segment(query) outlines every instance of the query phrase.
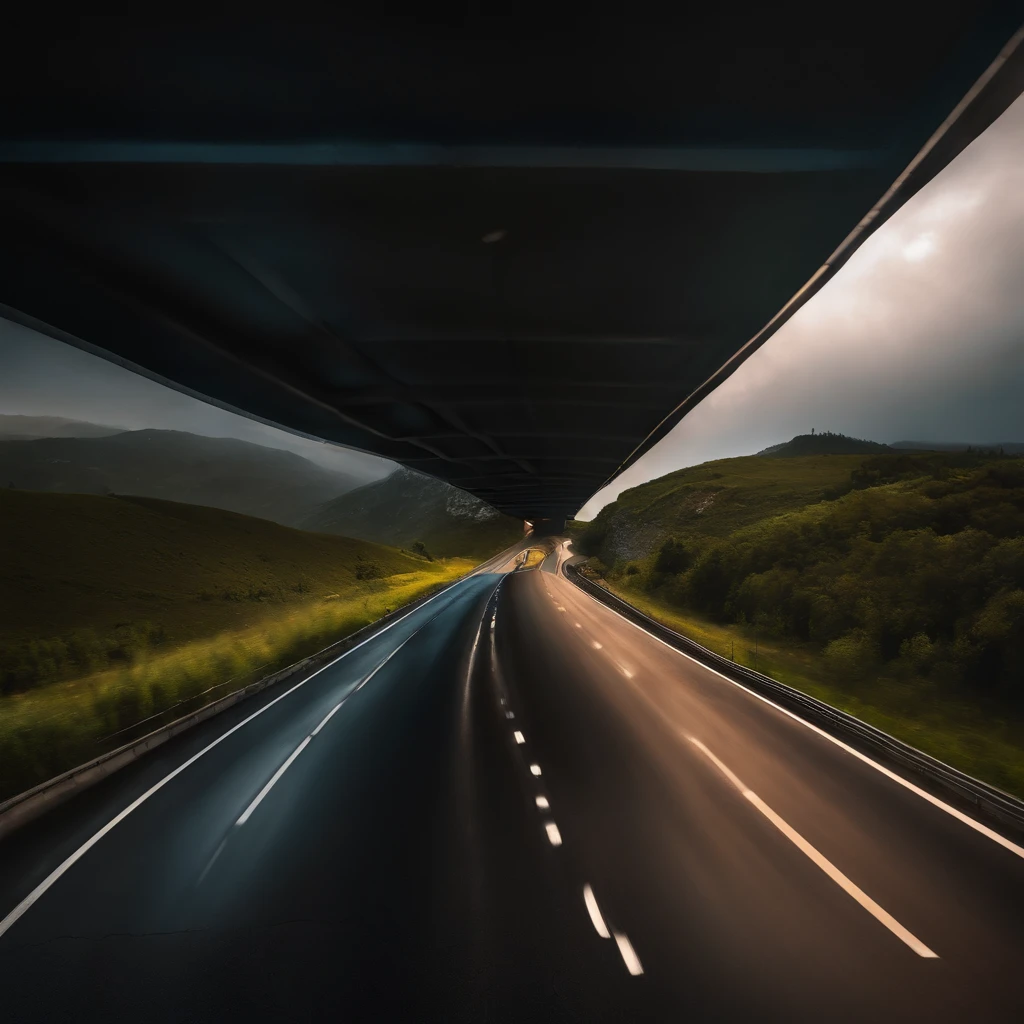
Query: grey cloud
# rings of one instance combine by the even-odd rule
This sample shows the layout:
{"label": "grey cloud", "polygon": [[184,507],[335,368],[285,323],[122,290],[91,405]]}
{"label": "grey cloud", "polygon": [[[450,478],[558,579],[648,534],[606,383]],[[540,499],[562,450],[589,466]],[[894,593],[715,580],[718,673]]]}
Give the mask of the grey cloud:
{"label": "grey cloud", "polygon": [[864,244],[828,285],[647,455],[589,501],[580,514],[587,519],[626,488],[681,467],[712,459],[746,454],[816,427],[884,441],[905,440],[1024,441],[1024,168],[1024,102],[1023,98]]}

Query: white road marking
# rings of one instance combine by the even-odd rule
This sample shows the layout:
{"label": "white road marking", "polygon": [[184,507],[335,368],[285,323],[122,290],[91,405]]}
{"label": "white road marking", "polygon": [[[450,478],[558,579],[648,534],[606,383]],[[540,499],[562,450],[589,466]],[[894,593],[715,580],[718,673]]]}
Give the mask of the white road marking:
{"label": "white road marking", "polygon": [[554,822],[548,822],[545,827],[548,839],[552,846],[560,846],[562,843],[562,839],[557,826]]}
{"label": "white road marking", "polygon": [[337,712],[342,707],[345,702],[344,699],[334,706],[315,728],[310,735],[315,737],[322,730],[327,723]]}
{"label": "white road marking", "polygon": [[530,770],[531,774],[537,777],[541,776],[542,773],[541,768],[538,764],[535,763],[530,765]]}
{"label": "white road marking", "polygon": [[936,954],[865,893],[795,830],[745,784],[713,753],[699,740],[691,736],[685,737],[705,755],[746,799],[821,870],[882,924],[920,956],[926,958],[938,958]]}
{"label": "white road marking", "polygon": [[582,628],[580,622],[575,622],[574,624],[576,628]]}
{"label": "white road marking", "polygon": [[204,868],[197,881],[196,886],[201,885],[205,878],[224,849],[227,843],[227,837],[225,837],[218,846],[216,850]]}
{"label": "white road marking", "polygon": [[630,975],[634,976],[638,976],[644,973],[642,965],[633,948],[627,936],[622,933],[616,932],[614,936],[617,945],[621,956]]}
{"label": "white road marking", "polygon": [[279,768],[241,815],[236,822],[237,827],[245,824],[262,801],[291,765],[311,741],[312,736],[307,736]]}
{"label": "white road marking", "polygon": [[539,809],[548,809],[550,806],[548,799],[544,796],[537,796],[535,801],[536,805]]}
{"label": "white road marking", "polygon": [[505,716],[506,714],[506,719],[510,719],[508,720],[514,719],[515,715],[512,711],[506,711]]}
{"label": "white road marking", "polygon": [[[0,936],[5,934],[62,876],[105,836],[147,800],[221,742],[317,676],[365,645],[375,640],[419,609],[413,609],[396,619],[309,675],[222,734],[165,776],[133,801],[64,860],[8,913],[0,922]],[[431,603],[466,580],[457,581],[423,603],[419,608]],[[485,570],[483,565],[474,575]]]}
{"label": "white road marking", "polygon": [[557,605],[557,610],[564,613],[566,610],[564,606],[559,605],[558,607]]}
{"label": "white road marking", "polygon": [[584,900],[593,925],[599,936],[605,939],[610,938],[610,933],[602,916],[594,894],[590,885],[586,884],[583,889]]}
{"label": "white road marking", "polygon": [[602,649],[603,645],[599,642],[597,641],[593,641],[592,643],[592,647],[599,650]]}
{"label": "white road marking", "polygon": [[516,743],[521,745],[525,743],[525,739],[524,734],[520,731],[515,731],[514,736]]}
{"label": "white road marking", "polygon": [[622,674],[628,679],[634,678],[634,672],[626,666],[621,664],[622,663],[617,663],[617,666]]}
{"label": "white road marking", "polygon": [[956,808],[936,797],[817,726],[782,706],[673,646],[609,606],[590,598],[597,603],[652,639],[674,652],[778,711],[805,728],[815,733],[908,790],[1024,860],[1024,848]]}

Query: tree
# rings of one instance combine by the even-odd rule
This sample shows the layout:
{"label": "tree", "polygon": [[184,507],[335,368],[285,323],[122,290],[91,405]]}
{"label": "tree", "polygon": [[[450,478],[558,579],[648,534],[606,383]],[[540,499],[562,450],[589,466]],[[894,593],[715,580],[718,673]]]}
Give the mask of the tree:
{"label": "tree", "polygon": [[655,571],[674,575],[687,571],[692,563],[692,556],[684,544],[670,537],[664,541],[659,550],[654,565]]}
{"label": "tree", "polygon": [[413,553],[430,561],[434,561],[433,556],[428,551],[424,543],[419,540],[413,543],[412,548]]}

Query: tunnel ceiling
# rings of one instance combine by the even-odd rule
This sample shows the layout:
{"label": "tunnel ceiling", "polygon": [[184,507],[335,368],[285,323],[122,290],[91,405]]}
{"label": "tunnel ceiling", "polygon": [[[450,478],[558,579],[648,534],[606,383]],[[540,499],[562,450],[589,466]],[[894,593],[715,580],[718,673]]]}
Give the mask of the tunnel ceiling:
{"label": "tunnel ceiling", "polygon": [[657,440],[829,278],[861,240],[996,118],[1022,89],[1024,68],[1013,38],[1016,6],[966,2],[933,8],[889,3],[808,22],[771,9],[663,19],[452,18],[202,22],[123,18],[7,22],[0,111],[0,298],[5,314],[228,407],[308,435],[381,455],[453,482],[509,513],[529,518],[573,512],[605,481]]}

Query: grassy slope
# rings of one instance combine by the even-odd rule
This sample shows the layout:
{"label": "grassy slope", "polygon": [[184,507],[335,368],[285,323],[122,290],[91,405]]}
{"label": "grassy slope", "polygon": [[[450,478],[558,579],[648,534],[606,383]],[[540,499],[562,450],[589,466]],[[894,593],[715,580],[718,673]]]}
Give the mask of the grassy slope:
{"label": "grassy slope", "polygon": [[[148,619],[165,626],[168,640],[156,648],[140,652],[134,662],[0,698],[0,801],[322,648],[399,607],[447,584],[472,567],[472,561],[430,562],[371,543],[298,531],[223,511],[160,501],[6,491],[0,493],[0,523],[8,556],[0,565],[0,598],[6,614],[0,622],[0,647],[87,626],[100,633],[129,620]],[[359,579],[370,566],[377,578]]]}
{"label": "grassy slope", "polygon": [[381,617],[386,608],[395,609],[444,586],[472,567],[469,562],[452,562],[436,571],[412,573],[356,584],[342,598],[284,607],[276,617],[265,619],[259,626],[225,632],[171,649],[147,653],[131,666],[0,698],[0,801],[101,754],[315,652]]}
{"label": "grassy slope", "polygon": [[773,459],[755,456],[718,460],[683,469],[625,491],[595,518],[592,528],[607,529],[606,539],[601,543],[599,557],[607,563],[642,558],[656,550],[667,536],[680,540],[700,536],[722,537],[746,526],[820,500],[829,490],[846,484],[852,470],[863,462],[864,455],[816,456]]}
{"label": "grassy slope", "polygon": [[163,624],[170,642],[184,641],[247,625],[290,604],[341,593],[357,582],[355,572],[360,565],[375,565],[382,575],[441,572],[440,567],[381,545],[340,537],[308,533],[226,511],[149,499],[27,492],[0,489],[0,525],[6,553],[0,567],[0,645],[24,639],[56,637],[84,625],[103,633],[123,622],[147,620]]}

